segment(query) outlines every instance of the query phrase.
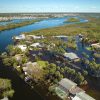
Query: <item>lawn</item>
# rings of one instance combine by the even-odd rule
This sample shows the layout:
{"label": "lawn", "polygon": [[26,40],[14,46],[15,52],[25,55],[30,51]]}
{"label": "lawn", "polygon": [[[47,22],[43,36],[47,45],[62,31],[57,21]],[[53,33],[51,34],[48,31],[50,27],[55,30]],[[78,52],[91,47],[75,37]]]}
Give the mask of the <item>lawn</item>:
{"label": "lawn", "polygon": [[37,61],[38,64],[41,69],[45,67],[46,67],[46,61]]}
{"label": "lawn", "polygon": [[89,51],[91,51],[91,47],[87,47],[85,48]]}

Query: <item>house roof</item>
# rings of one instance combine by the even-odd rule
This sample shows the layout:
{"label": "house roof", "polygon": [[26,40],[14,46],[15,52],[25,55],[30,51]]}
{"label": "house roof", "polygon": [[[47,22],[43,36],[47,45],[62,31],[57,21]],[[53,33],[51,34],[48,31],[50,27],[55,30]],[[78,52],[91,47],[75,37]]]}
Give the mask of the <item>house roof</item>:
{"label": "house roof", "polygon": [[30,65],[33,66],[37,65],[37,62],[26,62],[28,63],[24,64],[25,67],[29,67]]}
{"label": "house roof", "polygon": [[25,35],[23,34],[22,34],[18,36],[15,36],[15,39],[18,40],[25,39]]}
{"label": "house roof", "polygon": [[76,86],[77,86],[77,84],[70,80],[66,78],[62,79],[59,83],[59,85],[63,86],[65,89],[69,90]]}
{"label": "house roof", "polygon": [[16,60],[19,61],[22,59],[23,55],[21,54],[16,54],[15,57]]}
{"label": "house roof", "polygon": [[[79,92],[81,93],[77,93],[76,95],[79,99],[80,97],[80,100],[95,100],[95,99],[84,92]],[[75,100],[75,99],[74,98],[74,100]]]}
{"label": "house roof", "polygon": [[79,92],[86,92],[84,90],[78,87],[76,87],[72,89],[69,91],[71,94],[81,93]]}
{"label": "house roof", "polygon": [[10,100],[6,97],[2,98],[4,99],[0,99],[1,100]]}
{"label": "house roof", "polygon": [[28,48],[27,47],[26,45],[17,45],[17,47],[21,49],[23,51],[24,51]]}
{"label": "house roof", "polygon": [[71,60],[78,59],[79,58],[75,53],[71,52],[69,53],[65,53],[64,55],[65,57],[70,59]]}
{"label": "house roof", "polygon": [[39,39],[44,38],[43,35],[39,36],[31,35],[27,35],[35,39]]}
{"label": "house roof", "polygon": [[67,38],[69,36],[64,35],[60,35],[58,36],[54,36],[52,37],[63,38]]}
{"label": "house roof", "polygon": [[100,43],[95,43],[93,44],[90,45],[97,48],[100,48]]}
{"label": "house roof", "polygon": [[39,43],[34,43],[31,45],[29,46],[35,47],[39,47],[43,46]]}
{"label": "house roof", "polygon": [[76,95],[73,99],[72,97],[72,100],[82,100],[78,97]]}

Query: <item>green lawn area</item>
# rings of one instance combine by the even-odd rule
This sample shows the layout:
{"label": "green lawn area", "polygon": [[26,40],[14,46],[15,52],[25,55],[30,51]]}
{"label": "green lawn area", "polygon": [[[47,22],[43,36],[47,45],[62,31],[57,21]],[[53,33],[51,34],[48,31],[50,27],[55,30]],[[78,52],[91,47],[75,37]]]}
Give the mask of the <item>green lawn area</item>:
{"label": "green lawn area", "polygon": [[91,51],[91,47],[86,47],[87,50]]}
{"label": "green lawn area", "polygon": [[45,67],[46,67],[46,61],[37,61],[38,64],[41,69]]}

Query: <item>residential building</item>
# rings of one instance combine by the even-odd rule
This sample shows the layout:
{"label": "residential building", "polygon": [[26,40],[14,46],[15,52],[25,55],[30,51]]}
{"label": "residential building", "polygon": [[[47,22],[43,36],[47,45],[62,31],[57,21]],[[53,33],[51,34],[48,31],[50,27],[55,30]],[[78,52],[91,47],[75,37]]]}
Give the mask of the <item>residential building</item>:
{"label": "residential building", "polygon": [[84,92],[79,92],[81,93],[77,93],[75,97],[71,99],[74,100],[96,100]]}
{"label": "residential building", "polygon": [[24,34],[20,34],[22,35],[16,36],[13,38],[16,40],[21,40],[25,39],[25,35]]}
{"label": "residential building", "polygon": [[28,37],[32,37],[34,39],[43,39],[45,37],[43,35],[39,36],[31,35],[27,35]]}
{"label": "residential building", "polygon": [[85,93],[85,91],[78,87],[77,84],[70,80],[66,78],[63,79],[59,82],[57,87],[55,87],[55,91],[58,97],[59,96],[62,100],[66,100],[64,99],[69,97],[70,99],[71,100],[96,100],[90,96],[89,95]]}
{"label": "residential building", "polygon": [[91,44],[91,46],[95,48],[100,50],[100,43],[95,43]]}
{"label": "residential building", "polygon": [[79,57],[74,53],[72,52],[68,53],[64,53],[64,57],[69,60],[72,61],[79,61]]}
{"label": "residential building", "polygon": [[26,45],[17,45],[18,49],[19,47],[24,53],[26,51],[27,47]]}
{"label": "residential building", "polygon": [[66,78],[63,79],[58,83],[60,88],[66,92],[66,93],[70,93],[68,92],[70,91],[76,87],[77,85],[77,84],[70,80]]}
{"label": "residential building", "polygon": [[29,46],[33,47],[43,47],[42,44],[38,43],[33,43],[33,44]]}

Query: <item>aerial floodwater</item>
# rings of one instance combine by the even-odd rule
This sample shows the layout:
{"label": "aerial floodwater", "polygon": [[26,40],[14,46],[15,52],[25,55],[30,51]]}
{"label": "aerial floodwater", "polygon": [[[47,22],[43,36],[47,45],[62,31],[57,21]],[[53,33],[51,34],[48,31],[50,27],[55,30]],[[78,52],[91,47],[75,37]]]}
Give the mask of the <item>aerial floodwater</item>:
{"label": "aerial floodwater", "polygon": [[[68,17],[63,17],[59,18],[53,18],[43,19],[42,21],[34,23],[34,24],[29,25],[18,28],[8,30],[2,31],[0,33],[0,49],[1,53],[3,51],[5,51],[5,49],[9,44],[13,44],[13,42],[12,37],[15,36],[16,36],[22,33],[23,32],[30,32],[34,30],[42,29],[47,28],[61,26],[67,24],[68,24],[83,23],[88,21],[88,20],[80,18],[81,17],[78,17],[80,21],[78,22],[69,22],[63,23],[65,22],[67,18],[70,18]],[[14,23],[15,21],[15,23],[18,22],[22,21],[21,19],[20,21],[15,19],[16,20],[10,21]],[[0,25],[5,25],[3,24],[7,25],[5,24],[9,22],[0,22]]]}

